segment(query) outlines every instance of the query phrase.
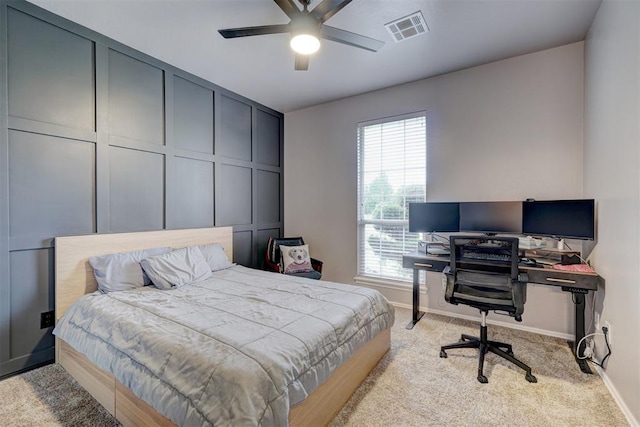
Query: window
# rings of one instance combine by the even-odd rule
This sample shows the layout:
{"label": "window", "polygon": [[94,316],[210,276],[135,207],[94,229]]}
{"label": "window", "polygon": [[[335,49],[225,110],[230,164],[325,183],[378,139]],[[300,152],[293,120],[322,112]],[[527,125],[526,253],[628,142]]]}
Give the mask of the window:
{"label": "window", "polygon": [[416,249],[419,235],[408,231],[408,203],[413,202],[424,202],[426,195],[426,117],[423,113],[359,124],[358,131],[358,275],[397,279],[410,279],[412,270],[402,268],[402,254]]}

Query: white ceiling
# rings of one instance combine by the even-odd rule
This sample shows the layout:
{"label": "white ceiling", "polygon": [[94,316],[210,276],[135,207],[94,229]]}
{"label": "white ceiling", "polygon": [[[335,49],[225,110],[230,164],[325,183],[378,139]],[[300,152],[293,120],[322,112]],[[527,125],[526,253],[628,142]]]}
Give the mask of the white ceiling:
{"label": "white ceiling", "polygon": [[[320,51],[311,57],[309,71],[295,71],[293,54],[288,45],[288,35],[284,34],[225,39],[217,33],[218,29],[258,25],[285,24],[290,21],[272,0],[29,0],[35,4],[193,74],[281,112],[287,112],[341,98],[583,40],[602,0],[355,0],[327,21],[329,25],[384,41],[385,45],[375,53],[324,40]],[[391,39],[383,24],[421,10],[430,29],[427,34],[396,43]],[[311,0],[310,10],[322,1]]]}

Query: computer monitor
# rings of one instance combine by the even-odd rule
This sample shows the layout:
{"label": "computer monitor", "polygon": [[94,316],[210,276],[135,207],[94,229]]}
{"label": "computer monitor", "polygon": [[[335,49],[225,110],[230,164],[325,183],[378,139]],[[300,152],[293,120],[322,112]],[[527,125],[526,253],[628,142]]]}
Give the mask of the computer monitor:
{"label": "computer monitor", "polygon": [[459,232],[459,203],[437,202],[427,202],[425,203],[409,203],[409,232]]}
{"label": "computer monitor", "polygon": [[522,202],[515,202],[501,201],[499,202],[466,202],[460,203],[460,231],[471,232],[478,232],[490,235],[501,233],[509,233],[520,234],[522,231]]}
{"label": "computer monitor", "polygon": [[593,240],[595,236],[595,203],[593,199],[578,199],[574,200],[530,201],[523,202],[523,234],[527,235],[548,236],[559,238],[567,238],[587,240]]}

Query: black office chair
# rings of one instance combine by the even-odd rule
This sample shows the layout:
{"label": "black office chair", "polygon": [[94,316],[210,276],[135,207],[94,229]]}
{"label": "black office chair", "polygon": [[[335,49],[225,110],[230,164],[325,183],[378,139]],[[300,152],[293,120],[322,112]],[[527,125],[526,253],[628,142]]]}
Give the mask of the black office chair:
{"label": "black office chair", "polygon": [[526,371],[525,379],[533,384],[538,381],[531,373],[531,368],[514,357],[513,350],[510,344],[488,340],[487,334],[486,317],[490,310],[514,317],[516,321],[521,321],[526,299],[526,289],[528,278],[525,274],[518,274],[518,239],[514,237],[500,237],[451,235],[450,240],[450,249],[451,257],[450,266],[445,269],[447,284],[445,294],[446,301],[454,305],[462,304],[477,308],[481,313],[480,338],[463,334],[459,342],[441,347],[440,357],[447,358],[446,350],[458,348],[477,348],[479,353],[478,382],[487,383],[488,379],[483,375],[484,355],[489,351],[513,363]]}

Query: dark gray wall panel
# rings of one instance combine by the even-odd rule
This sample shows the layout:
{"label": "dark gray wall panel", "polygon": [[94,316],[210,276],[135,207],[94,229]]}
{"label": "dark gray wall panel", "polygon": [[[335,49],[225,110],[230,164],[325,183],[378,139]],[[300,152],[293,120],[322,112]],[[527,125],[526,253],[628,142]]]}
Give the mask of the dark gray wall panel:
{"label": "dark gray wall panel", "polygon": [[255,244],[257,252],[257,266],[261,268],[263,267],[265,255],[266,250],[268,241],[271,236],[275,238],[280,237],[280,231],[279,227],[274,229],[266,229],[258,230],[256,234],[257,236]]}
{"label": "dark gray wall panel", "polygon": [[9,201],[10,237],[15,238],[28,236],[50,238],[58,235],[83,234],[95,232],[95,144],[23,132],[9,131]]}
{"label": "dark gray wall panel", "polygon": [[280,221],[280,173],[258,170],[257,172],[258,224],[275,223]]}
{"label": "dark gray wall panel", "polygon": [[22,0],[0,0],[0,113],[0,376],[53,360],[53,342],[49,331],[39,329],[40,313],[52,308],[54,285],[53,280],[51,238],[57,235],[150,230],[218,225],[233,225],[235,262],[253,267],[262,265],[262,255],[268,237],[283,233],[282,151],[283,115],[35,6]]}
{"label": "dark gray wall panel", "polygon": [[220,226],[252,224],[252,169],[247,167],[243,167],[225,164],[220,165],[221,186],[219,184],[216,200],[216,225]]}
{"label": "dark gray wall panel", "polygon": [[233,232],[233,262],[246,266],[253,266],[252,253],[252,249],[253,245],[252,238],[252,231],[241,231],[239,232]]}
{"label": "dark gray wall panel", "polygon": [[109,147],[109,190],[110,231],[115,232],[156,230],[164,228],[164,160],[162,155],[158,154],[116,147]]}
{"label": "dark gray wall panel", "polygon": [[214,130],[214,100],[213,91],[190,82],[174,75],[174,138],[176,147],[204,153],[213,154]]}
{"label": "dark gray wall panel", "polygon": [[280,166],[280,118],[260,110],[257,110],[256,116],[257,126],[255,138],[257,149],[257,160],[259,163],[271,165],[276,167]]}
{"label": "dark gray wall panel", "polygon": [[216,142],[216,154],[237,159],[249,161],[252,161],[251,152],[252,148],[251,143],[252,132],[251,107],[241,102],[225,96],[221,96],[221,107],[220,140]]}
{"label": "dark gray wall panel", "polygon": [[52,333],[52,328],[40,329],[40,313],[49,311],[54,309],[54,286],[53,249],[41,249],[37,250],[11,252],[10,257],[10,297],[11,301],[10,356],[14,358],[32,353],[55,345]]}
{"label": "dark gray wall panel", "polygon": [[8,59],[9,114],[16,117],[77,128],[95,130],[95,123],[93,62],[93,42],[15,10],[8,8]]}
{"label": "dark gray wall panel", "polygon": [[174,197],[175,206],[172,206],[175,217],[171,224],[176,228],[186,228],[209,227],[214,225],[214,163],[177,157],[174,160],[174,168],[173,187],[175,192]]}
{"label": "dark gray wall panel", "polygon": [[110,133],[119,136],[159,144],[164,144],[164,109],[163,72],[159,69],[140,61],[110,49],[109,54],[109,121]]}

